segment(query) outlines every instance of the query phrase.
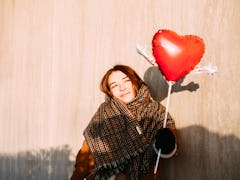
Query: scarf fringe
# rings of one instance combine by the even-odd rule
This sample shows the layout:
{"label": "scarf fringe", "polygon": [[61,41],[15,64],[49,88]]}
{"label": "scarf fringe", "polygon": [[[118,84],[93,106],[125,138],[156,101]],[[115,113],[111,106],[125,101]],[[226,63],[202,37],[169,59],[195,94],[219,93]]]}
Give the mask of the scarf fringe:
{"label": "scarf fringe", "polygon": [[128,154],[128,155],[117,160],[117,161],[105,164],[104,164],[100,167],[96,169],[94,176],[94,179],[97,180],[105,180],[109,178],[114,175],[115,175],[124,171],[132,160],[141,154],[145,152],[145,151],[149,145],[145,145],[145,146],[136,151],[131,153],[131,155]]}

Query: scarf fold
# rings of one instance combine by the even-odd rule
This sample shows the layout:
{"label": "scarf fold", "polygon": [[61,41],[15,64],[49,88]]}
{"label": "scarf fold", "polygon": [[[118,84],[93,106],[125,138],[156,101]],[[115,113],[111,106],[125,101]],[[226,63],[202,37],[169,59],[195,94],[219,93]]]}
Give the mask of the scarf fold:
{"label": "scarf fold", "polygon": [[[165,109],[159,102],[153,100],[146,85],[143,84],[139,90],[135,99],[131,102],[125,105],[116,99],[111,98],[107,96],[105,102],[101,105],[84,131],[84,136],[89,146],[95,161],[95,170],[94,179],[106,179],[115,174],[122,172],[129,174],[129,177],[133,176],[135,177],[130,179],[137,179],[137,173],[147,173],[149,170],[150,162],[154,154],[154,151],[152,147],[153,138],[158,130],[163,126],[163,124]],[[167,126],[175,126],[174,122],[168,114],[168,122]],[[127,172],[131,170],[133,172]]]}

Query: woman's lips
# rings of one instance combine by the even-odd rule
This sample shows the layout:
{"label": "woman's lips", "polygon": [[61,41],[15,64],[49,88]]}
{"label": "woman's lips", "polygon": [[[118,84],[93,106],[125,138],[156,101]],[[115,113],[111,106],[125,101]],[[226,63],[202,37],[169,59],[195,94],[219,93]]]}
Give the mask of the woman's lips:
{"label": "woman's lips", "polygon": [[124,97],[129,95],[131,93],[128,92],[123,94],[122,93],[121,97]]}

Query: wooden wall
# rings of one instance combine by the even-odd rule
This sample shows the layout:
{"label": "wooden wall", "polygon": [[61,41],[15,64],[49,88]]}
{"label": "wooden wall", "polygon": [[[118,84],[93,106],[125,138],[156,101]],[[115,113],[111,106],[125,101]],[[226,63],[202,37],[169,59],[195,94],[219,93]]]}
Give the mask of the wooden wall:
{"label": "wooden wall", "polygon": [[133,67],[138,73],[151,87],[153,96],[165,105],[167,86],[158,70],[154,68],[136,52],[136,43],[148,45],[150,52],[152,36],[159,29],[169,29],[183,35],[188,34],[198,35],[203,38],[206,45],[206,51],[200,65],[211,63],[218,67],[219,72],[213,76],[203,75],[189,75],[173,87],[169,110],[176,120],[180,145],[180,151],[178,156],[169,160],[162,160],[166,179],[177,180],[207,179],[212,180],[227,179],[235,180],[239,178],[240,150],[240,85],[239,81],[240,73],[239,69],[240,49],[240,0],[171,0],[167,1],[161,0],[54,0],[0,0],[0,179],[4,180],[29,179],[54,180],[68,179],[72,172],[75,158],[83,140],[82,132],[100,104],[104,100],[104,96],[99,90],[99,83],[106,70],[118,63],[125,64]]}

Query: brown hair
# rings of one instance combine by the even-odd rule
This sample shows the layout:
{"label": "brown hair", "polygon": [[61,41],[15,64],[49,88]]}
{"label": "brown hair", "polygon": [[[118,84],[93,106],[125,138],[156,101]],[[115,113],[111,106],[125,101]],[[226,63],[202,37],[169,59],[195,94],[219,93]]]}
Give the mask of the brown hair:
{"label": "brown hair", "polygon": [[110,91],[110,88],[108,83],[108,79],[112,72],[116,71],[120,71],[127,75],[131,81],[135,89],[138,90],[144,82],[143,82],[139,76],[131,67],[124,65],[115,65],[115,66],[107,71],[103,77],[101,81],[100,86],[101,91],[108,95],[112,97],[112,95]]}

